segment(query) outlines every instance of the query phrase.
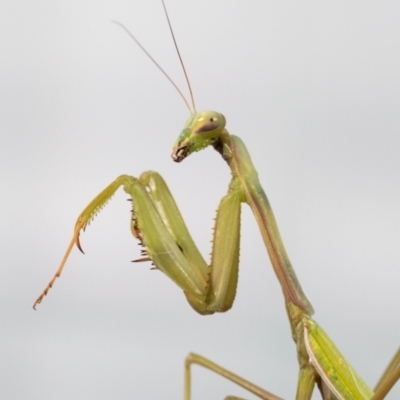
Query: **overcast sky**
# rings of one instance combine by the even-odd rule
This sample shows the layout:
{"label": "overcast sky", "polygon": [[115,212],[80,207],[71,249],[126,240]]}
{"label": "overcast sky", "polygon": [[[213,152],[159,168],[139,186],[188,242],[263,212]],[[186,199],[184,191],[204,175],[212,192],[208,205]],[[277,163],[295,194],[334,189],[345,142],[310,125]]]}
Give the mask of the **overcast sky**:
{"label": "overcast sky", "polygon": [[[203,254],[208,257],[213,217],[220,198],[228,190],[229,170],[211,148],[176,165],[170,158],[171,148],[189,113],[171,85],[113,20],[124,22],[187,94],[187,90],[159,0],[0,1],[0,222],[0,319],[0,397],[6,399],[106,400],[183,398],[183,363],[186,353],[196,351],[288,400],[295,397],[298,366],[281,293],[249,207],[243,206],[240,276],[236,301],[230,312],[206,317],[197,315],[186,302],[182,292],[159,271],[150,271],[150,263],[132,264],[140,250],[129,231],[130,207],[122,190],[80,236],[85,256],[74,250],[62,276],[35,313],[30,307],[59,265],[71,237],[77,216],[93,197],[121,173],[136,175],[153,168],[165,177]],[[315,317],[368,384],[372,387],[398,347],[400,335],[400,47],[399,1],[299,1],[167,0],[170,17],[192,84],[198,109],[213,109],[226,115],[228,130],[244,139],[272,205],[286,248],[303,286],[316,310]],[[220,399],[229,394],[255,399],[250,395],[211,373],[195,369],[192,399]],[[400,398],[400,384],[389,398]]]}

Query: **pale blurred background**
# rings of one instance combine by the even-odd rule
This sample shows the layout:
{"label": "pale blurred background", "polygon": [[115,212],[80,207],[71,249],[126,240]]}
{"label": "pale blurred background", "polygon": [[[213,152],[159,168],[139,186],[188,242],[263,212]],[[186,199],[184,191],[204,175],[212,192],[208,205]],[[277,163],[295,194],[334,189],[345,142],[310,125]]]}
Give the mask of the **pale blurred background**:
{"label": "pale blurred background", "polygon": [[[86,256],[74,250],[63,275],[35,313],[30,307],[58,266],[71,237],[76,217],[93,197],[122,172],[135,175],[152,168],[164,175],[203,254],[209,255],[212,221],[217,204],[227,188],[230,172],[212,149],[196,154],[179,165],[170,161],[171,148],[189,113],[170,84],[121,29],[110,20],[124,22],[185,92],[187,91],[159,0],[4,1],[0,1],[0,218],[1,224],[0,285],[0,398],[5,399],[116,400],[135,399],[182,399],[184,358],[189,351],[200,353],[286,399],[295,398],[297,363],[281,292],[248,206],[243,207],[241,267],[236,303],[229,313],[203,317],[194,313],[177,287],[158,271],[150,271],[150,264],[131,264],[140,252],[129,231],[130,207],[121,190],[80,238]],[[400,112],[400,6],[399,2],[293,2],[210,0],[167,0],[170,17],[192,83],[198,109],[214,109],[225,114],[229,131],[244,138],[272,205],[291,261],[316,310],[316,318],[369,385],[373,386],[400,343]],[[255,398],[210,372],[195,369],[192,399],[223,399],[227,394]],[[400,384],[389,398],[400,398]]]}

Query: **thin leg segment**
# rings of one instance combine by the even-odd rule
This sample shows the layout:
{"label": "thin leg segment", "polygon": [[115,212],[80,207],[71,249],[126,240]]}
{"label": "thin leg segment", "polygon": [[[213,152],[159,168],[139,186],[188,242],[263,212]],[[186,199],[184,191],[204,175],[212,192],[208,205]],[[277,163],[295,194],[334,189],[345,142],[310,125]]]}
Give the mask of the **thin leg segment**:
{"label": "thin leg segment", "polygon": [[298,383],[296,396],[296,400],[310,400],[312,396],[315,384],[316,376],[315,370],[310,365],[306,365],[308,366],[301,367],[299,371]]}
{"label": "thin leg segment", "polygon": [[216,373],[222,376],[252,393],[262,399],[269,400],[283,400],[283,399],[263,389],[252,383],[229,371],[205,358],[199,355],[190,352],[185,361],[185,400],[190,400],[191,386],[191,365],[195,364],[199,365]]}
{"label": "thin leg segment", "polygon": [[400,377],[400,348],[399,348],[380,379],[375,388],[375,394],[371,400],[380,400],[385,398],[385,397],[396,383],[399,381]]}

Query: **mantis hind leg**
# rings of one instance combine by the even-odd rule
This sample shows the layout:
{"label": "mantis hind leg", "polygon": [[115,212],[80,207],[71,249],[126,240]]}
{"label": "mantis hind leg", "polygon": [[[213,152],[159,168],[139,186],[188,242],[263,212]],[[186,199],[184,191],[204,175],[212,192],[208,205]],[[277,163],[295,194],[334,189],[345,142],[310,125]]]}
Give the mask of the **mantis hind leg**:
{"label": "mantis hind leg", "polygon": [[372,400],[379,400],[385,398],[385,397],[400,378],[400,347],[385,370],[382,376],[374,389],[375,393]]}
{"label": "mantis hind leg", "polygon": [[[190,400],[191,386],[191,366],[195,364],[199,365],[216,373],[247,390],[262,399],[267,400],[281,400],[283,399],[269,392],[250,382],[203,357],[194,353],[190,353],[185,360],[185,400]],[[229,396],[225,399],[238,399],[237,397]]]}

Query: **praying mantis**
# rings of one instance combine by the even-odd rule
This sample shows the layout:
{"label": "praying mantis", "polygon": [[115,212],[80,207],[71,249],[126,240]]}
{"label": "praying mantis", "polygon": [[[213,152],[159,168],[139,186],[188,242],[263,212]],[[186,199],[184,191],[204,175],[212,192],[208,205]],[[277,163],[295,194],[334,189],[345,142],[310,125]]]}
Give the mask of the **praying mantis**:
{"label": "praying mantis", "polygon": [[[119,187],[123,187],[133,200],[134,210],[131,227],[132,233],[144,246],[143,261],[152,261],[154,265],[172,279],[184,292],[191,306],[202,315],[226,311],[232,306],[236,290],[238,261],[240,204],[245,201],[253,211],[277,277],[282,288],[293,337],[297,346],[300,369],[297,399],[309,399],[315,383],[319,385],[323,398],[332,398],[331,392],[338,398],[372,398],[372,393],[346,362],[334,365],[343,358],[328,337],[312,318],[313,308],[304,293],[286,254],[274,217],[246,148],[240,139],[230,135],[225,128],[226,121],[222,114],[214,112],[195,112],[193,104],[191,116],[173,148],[172,156],[174,161],[181,162],[192,153],[210,146],[217,150],[229,167],[233,176],[228,193],[223,199],[218,210],[215,226],[211,267],[207,266],[197,250],[187,230],[168,189],[159,175],[151,172],[142,174],[138,179],[125,175],[120,177],[100,193],[81,214],[76,224],[74,235],[60,268],[53,279],[35,304],[39,303],[60,274],[70,252],[75,244],[80,248],[79,234]],[[386,372],[377,391],[389,389],[388,381],[399,379],[399,354],[397,354],[391,367]],[[197,362],[221,373],[220,368],[192,355],[186,363]],[[330,372],[334,367],[340,375],[347,375],[340,383]],[[264,391],[260,397],[269,399],[278,398]],[[190,376],[188,372],[186,395],[188,399]],[[378,392],[374,398],[383,398],[384,394]],[[328,361],[328,353],[333,356]]]}

